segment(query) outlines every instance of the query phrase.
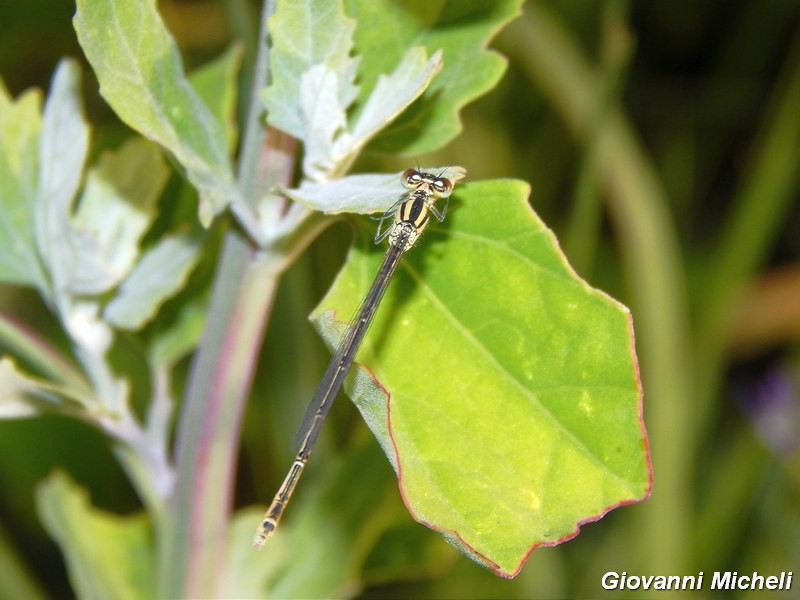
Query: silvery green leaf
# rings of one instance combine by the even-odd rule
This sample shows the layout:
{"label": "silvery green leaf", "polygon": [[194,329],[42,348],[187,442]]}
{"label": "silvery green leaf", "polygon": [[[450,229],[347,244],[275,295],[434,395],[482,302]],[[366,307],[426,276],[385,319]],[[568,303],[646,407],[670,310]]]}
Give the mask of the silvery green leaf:
{"label": "silvery green leaf", "polygon": [[73,295],[96,295],[112,288],[118,282],[118,276],[110,265],[105,261],[100,241],[92,232],[74,228],[70,222],[64,232],[64,236],[61,250],[63,259],[59,261],[64,285],[57,292],[60,296]]}
{"label": "silvery green leaf", "polygon": [[324,181],[335,168],[334,141],[337,134],[346,130],[347,124],[345,107],[339,104],[338,95],[338,82],[336,73],[322,63],[312,67],[301,76],[300,93],[300,106],[307,124],[307,134],[305,138],[305,153],[303,163],[303,171],[308,179]]}
{"label": "silvery green leaf", "polygon": [[96,272],[109,274],[105,281],[93,276],[94,272],[86,270],[75,274],[84,276],[83,280],[78,279],[71,282],[70,289],[73,293],[94,294],[104,292],[127,276],[139,253],[138,245],[142,236],[150,226],[155,214],[155,204],[169,176],[169,172],[157,147],[141,138],[134,138],[116,151],[105,152],[101,157],[98,164],[89,171],[86,184],[76,213],[71,222],[82,238],[92,238],[92,247],[82,248],[92,252],[77,255],[78,264],[101,263]]}
{"label": "silvery green leaf", "polygon": [[81,405],[75,398],[75,394],[66,387],[33,377],[22,372],[9,357],[1,357],[0,362],[0,419],[23,418],[34,416],[46,412],[66,412],[73,411]]}
{"label": "silvery green leaf", "polygon": [[34,202],[36,191],[38,167],[38,148],[41,125],[41,94],[37,91],[26,92],[14,102],[0,79],[0,249],[0,280],[14,284],[33,285],[43,289],[47,288],[46,277],[37,256],[34,228]]}
{"label": "silvery green leaf", "polygon": [[335,88],[339,107],[347,108],[357,96],[358,88],[353,84],[359,59],[350,56],[355,22],[344,15],[341,0],[296,0],[291,2],[280,2],[269,24],[272,35],[271,67],[272,81],[262,95],[270,124],[305,142],[310,133],[310,124],[300,102],[303,75],[318,65],[323,65],[337,76]]}
{"label": "silvery green leaf", "polygon": [[179,51],[174,40],[165,27],[155,7],[155,0],[78,0],[74,25],[81,45],[99,80],[101,94],[124,122],[171,152],[183,168],[188,179],[201,192],[200,219],[205,225],[231,202],[241,201],[241,196],[235,181],[223,126],[190,84],[184,72]]}
{"label": "silvery green leaf", "polygon": [[371,143],[371,150],[413,156],[440,148],[461,131],[461,111],[464,106],[494,87],[505,69],[506,59],[490,47],[492,39],[507,22],[520,14],[521,0],[448,1],[402,2],[395,0],[345,0],[347,14],[356,19],[358,26],[354,35],[355,53],[362,56],[359,68],[359,83],[362,88],[357,102],[364,104],[380,76],[395,67],[411,46],[425,46],[430,54],[441,49],[446,65],[421,97],[386,128]]}
{"label": "silvery green leaf", "polygon": [[43,399],[41,390],[27,377],[20,372],[9,358],[3,357],[0,361],[0,419],[21,418],[30,417],[42,412],[38,403],[45,402],[57,403],[57,399],[45,393]]}
{"label": "silvery green leaf", "polygon": [[76,263],[77,258],[75,248],[91,246],[91,241],[76,236],[69,223],[72,203],[79,186],[88,149],[89,129],[82,115],[79,93],[79,69],[75,61],[62,61],[57,68],[45,106],[40,146],[40,174],[36,200],[36,239],[40,254],[49,270],[53,288],[46,293],[52,300],[62,294],[74,276],[74,272],[82,267]]}
{"label": "silvery green leaf", "polygon": [[128,277],[122,284],[117,294],[104,310],[104,319],[116,326],[125,329],[138,329],[154,316],[163,302],[182,288],[200,256],[201,241],[196,237],[188,235],[166,237],[146,252]]}
{"label": "silvery green leaf", "polygon": [[[288,197],[308,207],[329,214],[348,213],[369,214],[385,211],[397,202],[408,191],[403,185],[402,174],[373,174],[353,175],[323,183],[304,181],[299,188],[283,191]],[[466,176],[466,171],[462,167],[452,166],[448,167],[440,167],[420,168],[421,171],[433,173],[449,179],[453,184]]]}
{"label": "silvery green leaf", "polygon": [[394,119],[425,91],[435,75],[441,70],[443,64],[441,51],[435,52],[431,58],[427,60],[427,52],[424,47],[415,47],[409,49],[395,70],[389,75],[381,75],[360,114],[350,136],[343,136],[336,147],[336,155],[348,155],[359,151],[369,140]]}
{"label": "silvery green leaf", "polygon": [[285,190],[285,194],[291,199],[316,210],[330,214],[349,212],[361,214],[369,214],[385,210],[397,201],[404,191],[398,174],[365,174],[348,176],[323,183],[310,182],[304,179],[299,188]]}

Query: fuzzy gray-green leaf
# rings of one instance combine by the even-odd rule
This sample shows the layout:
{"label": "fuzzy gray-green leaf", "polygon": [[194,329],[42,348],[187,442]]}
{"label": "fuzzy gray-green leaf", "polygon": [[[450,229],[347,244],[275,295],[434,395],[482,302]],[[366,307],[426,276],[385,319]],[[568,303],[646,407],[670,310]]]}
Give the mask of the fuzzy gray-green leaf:
{"label": "fuzzy gray-green leaf", "polygon": [[133,128],[170,151],[185,170],[187,177],[198,190],[201,197],[200,218],[206,224],[230,203],[242,200],[235,182],[223,126],[190,84],[184,72],[179,51],[155,8],[155,0],[78,0],[74,23],[81,45],[99,80],[101,93],[120,118]]}
{"label": "fuzzy gray-green leaf", "polygon": [[85,188],[76,212],[71,221],[72,228],[94,241],[91,254],[85,254],[76,258],[83,264],[97,263],[97,272],[108,272],[108,280],[104,281],[94,275],[92,271],[85,270],[83,280],[72,281],[71,290],[78,293],[102,293],[126,277],[138,257],[140,239],[150,226],[155,215],[155,204],[170,173],[156,145],[139,138],[133,138],[115,151],[109,151],[101,155],[98,164],[89,171]]}
{"label": "fuzzy gray-green leaf", "polygon": [[310,133],[309,127],[308,106],[304,109],[300,104],[302,78],[316,65],[324,65],[337,81],[331,85],[336,91],[336,103],[343,110],[351,104],[358,92],[354,82],[358,61],[350,56],[355,23],[344,14],[340,0],[296,0],[292,2],[281,2],[269,23],[272,34],[271,68],[272,82],[262,95],[270,124],[304,141]]}
{"label": "fuzzy gray-green leaf", "polygon": [[81,263],[79,258],[82,253],[92,254],[92,240],[74,231],[70,225],[72,205],[81,180],[89,142],[89,128],[82,115],[79,90],[79,68],[74,61],[62,61],[53,78],[50,93],[45,104],[39,157],[40,167],[39,183],[36,199],[36,235],[39,252],[50,273],[52,287],[47,294],[52,300],[64,295],[72,281],[82,278],[84,271],[92,270],[92,275],[102,279],[107,275],[101,271],[95,271],[93,266]]}
{"label": "fuzzy gray-green leaf", "polygon": [[[298,189],[283,190],[288,197],[309,207],[329,214],[350,213],[365,214],[382,213],[397,202],[407,191],[402,184],[402,174],[365,174],[349,176],[323,183],[303,181]],[[455,183],[466,176],[466,171],[461,167],[431,167],[420,169],[426,172],[434,173]]]}
{"label": "fuzzy gray-green leaf", "polygon": [[194,266],[199,258],[200,240],[193,236],[184,235],[164,238],[156,245],[144,254],[128,278],[123,282],[117,294],[104,311],[104,318],[118,327],[129,329],[137,329],[154,316],[162,303],[181,289]]}
{"label": "fuzzy gray-green leaf", "polygon": [[0,80],[0,248],[0,280],[11,283],[33,285],[45,288],[45,276],[37,259],[34,229],[34,202],[37,182],[39,137],[41,126],[41,93],[28,91],[14,102]]}

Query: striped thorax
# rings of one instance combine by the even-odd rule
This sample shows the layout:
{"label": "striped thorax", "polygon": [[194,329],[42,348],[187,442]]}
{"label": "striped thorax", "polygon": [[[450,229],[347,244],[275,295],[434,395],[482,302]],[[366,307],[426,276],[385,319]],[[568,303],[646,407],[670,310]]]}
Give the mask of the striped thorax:
{"label": "striped thorax", "polygon": [[394,212],[394,221],[390,229],[380,232],[380,226],[375,238],[376,243],[388,236],[390,246],[402,245],[404,251],[411,248],[427,226],[430,212],[440,221],[444,220],[447,208],[447,203],[441,211],[434,205],[439,198],[448,198],[453,188],[451,181],[446,178],[413,169],[407,169],[403,174],[403,183],[405,187],[411,190],[409,194],[393,206],[381,216],[382,220],[388,217]]}

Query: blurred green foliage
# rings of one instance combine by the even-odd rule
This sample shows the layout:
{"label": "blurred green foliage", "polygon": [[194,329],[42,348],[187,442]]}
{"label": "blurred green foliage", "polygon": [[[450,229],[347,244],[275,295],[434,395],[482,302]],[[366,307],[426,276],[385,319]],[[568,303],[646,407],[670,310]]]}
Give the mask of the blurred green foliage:
{"label": "blurred green foliage", "polygon": [[[415,158],[427,164],[464,164],[473,179],[516,177],[532,182],[534,209],[556,230],[577,272],[629,305],[634,313],[655,475],[654,493],[647,503],[612,513],[563,546],[536,550],[516,580],[502,581],[459,556],[434,534],[410,522],[398,499],[381,492],[394,486],[388,465],[375,467],[371,491],[384,516],[397,524],[377,541],[362,530],[353,545],[366,556],[358,587],[337,591],[369,598],[414,597],[603,597],[600,580],[605,571],[687,575],[718,570],[778,572],[800,565],[800,358],[797,341],[800,330],[800,213],[798,200],[800,142],[800,3],[790,0],[655,0],[648,2],[530,1],[523,17],[502,32],[494,45],[511,63],[499,87],[464,111],[464,132],[440,154]],[[62,558],[32,512],[34,489],[54,467],[67,471],[91,492],[93,504],[118,514],[134,510],[138,502],[103,440],[89,427],[60,418],[0,422],[0,597],[70,597]],[[245,423],[237,505],[248,505],[270,497],[289,457],[292,429],[305,408],[285,398],[308,398],[321,369],[327,355],[305,320],[337,270],[350,238],[344,227],[325,232],[283,280]],[[0,5],[0,72],[14,97],[30,86],[45,87],[62,55],[81,56],[71,22],[72,4],[31,0]],[[253,39],[252,20],[240,16],[251,8],[245,1],[161,2],[159,6],[190,67],[205,63],[234,38]],[[322,489],[337,454],[362,453],[364,429],[350,404],[341,403],[322,441],[324,459],[310,465],[307,500]],[[87,66],[83,82],[95,135],[92,148],[112,146],[129,134],[100,99]],[[13,288],[2,288],[1,308],[21,312],[39,327],[56,327],[35,295]],[[361,158],[363,169],[392,171],[408,164],[372,154]],[[338,486],[320,501],[330,507],[348,503],[352,491]],[[325,561],[311,546],[304,548],[310,561]],[[419,549],[411,557],[398,552],[405,547]]]}

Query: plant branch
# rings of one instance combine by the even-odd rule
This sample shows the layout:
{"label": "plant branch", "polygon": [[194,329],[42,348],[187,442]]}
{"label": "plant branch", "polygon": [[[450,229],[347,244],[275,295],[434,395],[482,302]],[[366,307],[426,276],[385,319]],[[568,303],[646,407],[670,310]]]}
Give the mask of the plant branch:
{"label": "plant branch", "polygon": [[[194,359],[178,425],[176,483],[168,509],[170,513],[159,541],[159,595],[165,597],[209,597],[217,594],[230,515],[242,417],[253,373],[282,266],[271,253],[257,249],[238,228],[230,228],[226,234],[214,284],[214,290],[204,335]],[[239,186],[250,207],[255,210],[265,190],[291,177],[293,145],[282,142],[282,134],[265,130],[258,92],[265,84],[268,64],[267,21],[274,7],[273,0],[267,0],[263,7],[258,52],[243,137],[239,168]],[[276,218],[274,214],[260,218]]]}

